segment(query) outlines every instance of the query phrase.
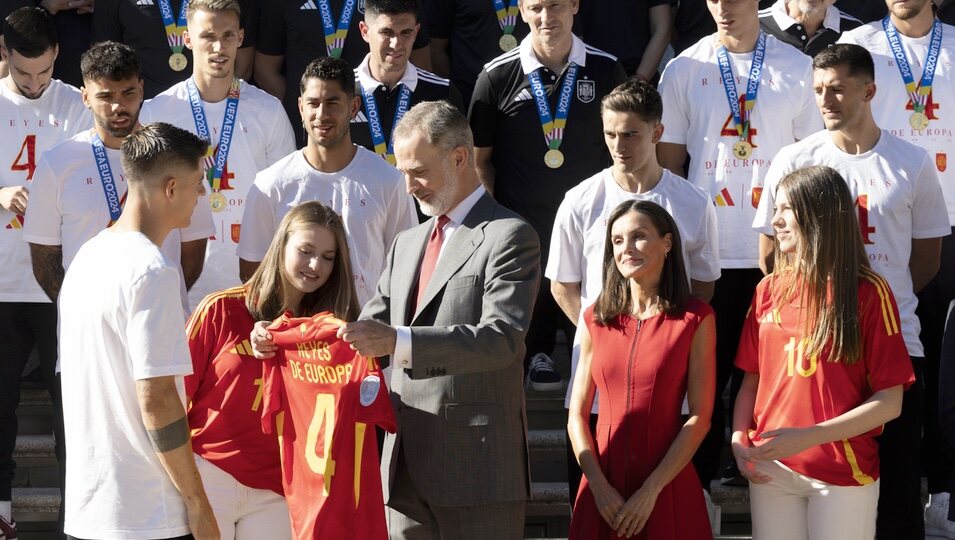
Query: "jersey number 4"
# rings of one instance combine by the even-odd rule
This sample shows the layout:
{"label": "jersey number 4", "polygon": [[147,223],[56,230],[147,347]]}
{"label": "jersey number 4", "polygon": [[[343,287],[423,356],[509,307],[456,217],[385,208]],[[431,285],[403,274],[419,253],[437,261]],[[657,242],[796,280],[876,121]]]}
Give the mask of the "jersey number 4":
{"label": "jersey number 4", "polygon": [[36,136],[31,134],[26,136],[22,144],[19,152],[11,167],[11,171],[27,171],[27,180],[32,180],[36,167],[35,152],[36,140]]}
{"label": "jersey number 4", "polygon": [[[335,395],[326,393],[316,394],[316,403],[314,412],[307,431],[305,457],[311,471],[323,477],[323,494],[327,497],[330,491],[332,477],[335,473],[335,462],[332,458],[331,453],[336,421],[335,414],[336,410]],[[353,486],[355,503],[357,508],[360,495],[360,487],[361,459],[366,427],[365,423],[356,422],[354,431],[355,441]],[[321,455],[318,454],[320,437],[322,442],[321,447]]]}

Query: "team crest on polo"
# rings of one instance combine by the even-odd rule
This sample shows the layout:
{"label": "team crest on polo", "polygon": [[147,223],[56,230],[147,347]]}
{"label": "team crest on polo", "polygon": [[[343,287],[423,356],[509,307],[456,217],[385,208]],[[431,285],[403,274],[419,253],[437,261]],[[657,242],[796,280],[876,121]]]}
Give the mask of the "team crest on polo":
{"label": "team crest on polo", "polygon": [[584,103],[591,103],[595,98],[596,91],[595,88],[595,82],[591,80],[577,80],[577,99]]}
{"label": "team crest on polo", "polygon": [[358,11],[359,12],[363,14],[365,13],[365,0],[359,0],[357,1],[357,5],[356,7]]}

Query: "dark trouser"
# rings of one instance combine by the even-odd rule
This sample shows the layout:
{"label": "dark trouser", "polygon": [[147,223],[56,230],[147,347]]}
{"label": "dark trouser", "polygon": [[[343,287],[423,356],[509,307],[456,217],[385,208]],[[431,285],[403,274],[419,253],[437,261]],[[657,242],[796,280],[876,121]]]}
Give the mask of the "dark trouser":
{"label": "dark trouser", "polygon": [[923,510],[921,500],[920,446],[924,393],[923,358],[911,357],[917,381],[904,393],[902,411],[899,417],[885,425],[883,433],[878,437],[880,466],[880,493],[877,520],[877,539],[882,540],[924,540]]}
{"label": "dark trouser", "polygon": [[524,370],[526,374],[530,358],[541,352],[552,356],[556,343],[556,334],[559,329],[564,332],[568,345],[572,342],[576,329],[575,322],[570,321],[555,301],[550,291],[550,280],[543,278],[541,282],[533,313],[525,339],[526,351],[524,362]]}
{"label": "dark trouser", "polygon": [[934,280],[927,285],[919,294],[919,304],[916,312],[920,319],[921,329],[920,339],[923,345],[925,362],[924,366],[925,386],[922,445],[922,459],[923,471],[927,479],[929,493],[936,493],[950,491],[949,484],[953,474],[953,448],[939,431],[938,407],[940,358],[946,317],[950,303],[955,297],[955,236],[943,237],[940,269]]}
{"label": "dark trouser", "polygon": [[[733,373],[740,371],[733,366],[744,321],[757,285],[764,275],[759,269],[723,269],[720,278],[715,282],[714,295],[710,303],[716,314],[717,348],[717,370],[716,393],[710,430],[693,458],[693,464],[704,488],[709,490],[710,481],[715,478],[719,469],[721,453],[725,442],[725,430],[727,423],[727,413],[732,419],[732,408],[742,375]],[[730,398],[730,408],[727,412],[723,402],[723,391],[733,375]]]}
{"label": "dark trouser", "polygon": [[[940,363],[938,387],[938,426],[941,434],[947,438],[947,442],[951,448],[955,448],[955,302],[951,302],[945,329]],[[948,491],[955,494],[955,471],[949,477]],[[950,504],[948,520],[955,521],[955,505]]]}
{"label": "dark trouser", "polygon": [[[572,510],[576,500],[583,474],[578,462],[568,433],[566,441],[566,451],[569,494],[569,502]],[[598,414],[591,414],[589,420],[591,434],[595,436]]]}

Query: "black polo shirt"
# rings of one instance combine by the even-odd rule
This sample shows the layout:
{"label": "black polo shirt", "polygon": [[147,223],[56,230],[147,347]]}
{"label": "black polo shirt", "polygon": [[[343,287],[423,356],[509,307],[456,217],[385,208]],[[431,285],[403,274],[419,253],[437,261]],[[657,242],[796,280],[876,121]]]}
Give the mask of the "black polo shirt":
{"label": "black polo shirt", "polygon": [[[189,63],[183,71],[177,72],[170,68],[168,62],[171,54],[159,8],[159,0],[96,0],[93,21],[91,44],[110,39],[130,46],[136,51],[144,84],[145,97],[150,98],[191,76],[193,67],[192,52],[184,47],[183,52]],[[240,0],[242,15],[241,26],[244,30],[244,40],[241,47],[252,47],[256,39],[254,0]],[[174,16],[178,18],[182,0],[170,0]]]}
{"label": "black polo shirt", "polygon": [[559,169],[549,169],[544,162],[544,156],[548,149],[525,70],[539,69],[549,99],[552,115],[556,116],[556,105],[567,68],[557,75],[541,65],[534,54],[528,36],[518,48],[489,62],[479,75],[469,111],[470,122],[476,147],[492,147],[492,163],[495,169],[494,196],[498,202],[522,215],[537,230],[542,242],[542,253],[546,254],[555,215],[566,191],[609,165],[610,157],[604,141],[600,108],[600,100],[626,78],[623,68],[614,56],[587,45],[575,36],[570,60],[580,65],[560,150],[566,159]]}
{"label": "black polo shirt", "polygon": [[[300,92],[300,80],[308,64],[314,59],[327,56],[327,51],[318,0],[266,0],[262,1],[256,50],[262,54],[285,57],[286,91],[282,100],[293,126],[299,147],[304,146],[305,138],[297,103]],[[360,35],[359,22],[364,20],[364,0],[358,0],[344,44],[341,58],[354,68],[358,66],[369,52],[369,46]],[[329,0],[333,21],[336,27],[346,0]],[[417,49],[427,46],[430,41],[423,23],[412,48]]]}
{"label": "black polo shirt", "polygon": [[581,26],[581,37],[587,44],[615,55],[623,65],[627,74],[631,75],[635,73],[642,59],[643,53],[651,37],[649,10],[656,6],[669,4],[671,0],[581,0],[578,16]]}
{"label": "black polo shirt", "polygon": [[[504,53],[498,43],[503,34],[498,21],[492,0],[431,0],[424,3],[430,36],[449,40],[450,79],[454,86],[459,89],[467,105],[473,92],[476,80],[484,64]],[[528,27],[518,14],[513,34],[519,42],[529,33]]]}
{"label": "black polo shirt", "polygon": [[759,12],[760,27],[765,32],[813,57],[819,52],[835,44],[843,33],[863,25],[860,20],[844,13],[833,6],[828,7],[823,24],[812,36],[808,35],[804,27],[787,14],[785,6],[786,0],[779,0],[772,6]]}
{"label": "black polo shirt", "polygon": [[386,143],[390,140],[394,125],[394,116],[403,86],[412,90],[410,106],[427,101],[447,100],[460,109],[462,109],[460,93],[445,79],[425,70],[416,67],[409,62],[404,75],[399,83],[390,89],[372,78],[368,68],[368,57],[355,69],[356,93],[362,100],[362,104],[356,117],[352,120],[350,132],[352,142],[375,152],[367,118],[362,89],[371,90],[376,100]]}
{"label": "black polo shirt", "polygon": [[[56,28],[59,51],[54,66],[54,77],[62,81],[77,87],[82,86],[82,78],[80,70],[80,55],[90,47],[90,36],[92,21],[92,14],[79,15],[75,9],[70,10],[62,10],[53,16],[54,23]],[[4,19],[11,13],[19,8],[33,6],[40,7],[40,0],[0,0],[0,19]]]}

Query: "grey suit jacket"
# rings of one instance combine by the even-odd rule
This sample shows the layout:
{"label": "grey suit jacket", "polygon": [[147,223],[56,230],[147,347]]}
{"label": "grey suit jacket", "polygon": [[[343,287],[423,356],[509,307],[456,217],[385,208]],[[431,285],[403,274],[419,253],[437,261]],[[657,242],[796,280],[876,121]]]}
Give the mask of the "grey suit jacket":
{"label": "grey suit jacket", "polygon": [[410,313],[419,267],[435,219],[399,234],[392,246],[376,295],[365,307],[360,318],[375,319],[394,326],[411,326],[412,369],[392,368],[391,391],[399,426],[397,435],[387,435],[381,461],[386,503],[392,486],[399,446],[416,489],[430,503],[443,506],[470,506],[506,501],[524,501],[529,495],[529,487],[522,365],[524,342],[540,280],[540,247],[537,234],[525,221],[484,194],[447,242],[416,313]]}

